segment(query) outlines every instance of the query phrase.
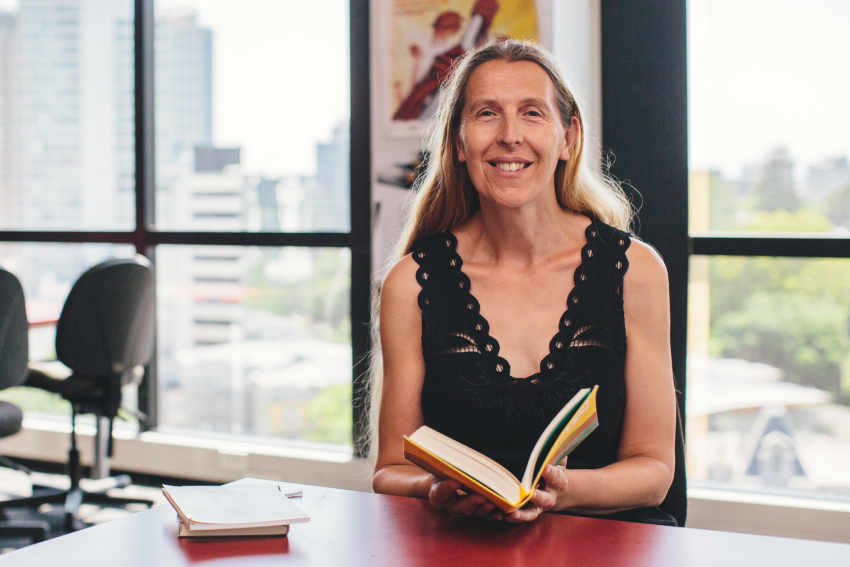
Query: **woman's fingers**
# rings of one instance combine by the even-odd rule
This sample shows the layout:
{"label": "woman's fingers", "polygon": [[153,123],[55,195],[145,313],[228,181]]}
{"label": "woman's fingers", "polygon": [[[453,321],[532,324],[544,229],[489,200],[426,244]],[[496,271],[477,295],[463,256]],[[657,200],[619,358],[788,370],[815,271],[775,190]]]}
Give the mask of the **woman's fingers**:
{"label": "woman's fingers", "polygon": [[461,487],[460,483],[452,479],[444,480],[431,476],[431,489],[429,493],[429,502],[436,508],[446,510],[452,517],[467,516],[486,516],[494,510],[495,506],[479,494],[463,495],[458,495],[458,491]]}
{"label": "woman's fingers", "polygon": [[545,482],[545,488],[542,484],[535,492],[530,503],[524,507],[505,516],[506,521],[518,523],[534,521],[544,512],[554,508],[560,499],[566,499],[569,484],[566,471],[563,467],[548,465],[543,472],[543,478]]}
{"label": "woman's fingers", "polygon": [[431,475],[431,488],[429,494],[429,500],[436,508],[444,508],[448,502],[457,497],[457,490],[461,487],[460,483],[452,479],[443,480]]}
{"label": "woman's fingers", "polygon": [[536,520],[543,511],[531,501],[530,503],[520,509],[516,510],[505,516],[505,520],[509,522],[516,523],[531,522]]}
{"label": "woman's fingers", "polygon": [[465,496],[461,496],[446,509],[452,516],[465,516],[480,515],[476,513],[481,506],[486,507],[487,501],[483,496],[476,494]]}
{"label": "woman's fingers", "polygon": [[569,481],[568,483],[567,471],[563,467],[548,465],[544,470],[542,475],[545,482],[545,488],[536,490],[531,502],[544,511],[554,508],[560,500],[562,504],[558,509],[563,508],[563,503],[568,495]]}

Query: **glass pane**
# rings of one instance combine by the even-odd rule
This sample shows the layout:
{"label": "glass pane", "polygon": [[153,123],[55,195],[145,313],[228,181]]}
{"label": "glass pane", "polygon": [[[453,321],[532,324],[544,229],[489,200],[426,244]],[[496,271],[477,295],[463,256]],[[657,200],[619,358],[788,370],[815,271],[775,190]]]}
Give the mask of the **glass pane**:
{"label": "glass pane", "polygon": [[78,230],[130,230],[134,224],[134,112],[133,1],[87,2],[80,0],[8,0],[0,3],[0,229]]}
{"label": "glass pane", "polygon": [[842,0],[688,0],[689,148],[691,232],[715,231],[776,232],[827,232],[847,234],[850,224],[850,140],[843,125],[850,124],[850,107],[846,103],[846,69],[850,68],[850,3]]}
{"label": "glass pane", "polygon": [[161,246],[157,248],[160,429],[171,427],[351,445],[351,408],[352,358],[350,332],[350,254],[348,249],[319,248],[272,248],[213,246]]}
{"label": "glass pane", "polygon": [[687,394],[688,479],[727,486],[793,489],[850,495],[850,399],[850,260],[710,257],[692,257],[690,265]]}
{"label": "glass pane", "polygon": [[[29,343],[29,360],[38,363],[47,363],[47,372],[67,372],[67,367],[56,361],[55,338],[55,325],[69,291],[81,274],[91,267],[107,259],[117,257],[134,257],[135,249],[129,245],[88,244],[0,243],[0,266],[16,275],[23,287],[26,301],[27,315],[30,322]],[[17,387],[0,391],[0,398],[14,403],[27,412],[70,415],[70,406],[58,396],[35,388]],[[125,399],[125,404],[134,405],[135,401]],[[126,392],[129,396],[135,393]]]}
{"label": "glass pane", "polygon": [[349,230],[349,142],[348,3],[344,0],[317,0],[309,2],[281,2],[277,0],[247,0],[239,3],[222,0],[158,0],[156,15],[156,99],[157,227],[162,230],[217,231],[273,231],[296,232]]}

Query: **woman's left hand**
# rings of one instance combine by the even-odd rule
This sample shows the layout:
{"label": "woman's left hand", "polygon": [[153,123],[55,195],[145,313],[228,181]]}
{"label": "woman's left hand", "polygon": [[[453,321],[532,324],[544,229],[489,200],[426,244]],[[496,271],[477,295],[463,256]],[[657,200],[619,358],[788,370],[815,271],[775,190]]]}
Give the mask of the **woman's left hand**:
{"label": "woman's left hand", "polygon": [[543,513],[552,509],[559,510],[565,507],[564,503],[567,498],[569,484],[565,460],[557,465],[547,465],[543,470],[542,480],[529,503],[524,507],[505,516],[505,521],[517,523],[534,521]]}

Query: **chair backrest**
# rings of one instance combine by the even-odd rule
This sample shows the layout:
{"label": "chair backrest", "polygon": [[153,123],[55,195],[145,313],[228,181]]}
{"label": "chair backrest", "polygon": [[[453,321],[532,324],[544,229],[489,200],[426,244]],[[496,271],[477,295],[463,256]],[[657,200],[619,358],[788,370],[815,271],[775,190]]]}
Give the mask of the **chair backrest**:
{"label": "chair backrest", "polygon": [[675,451],[675,458],[674,479],[666,497],[659,508],[673,516],[679,527],[684,527],[686,523],[688,502],[687,499],[687,480],[685,462],[685,457],[684,436],[680,412],[677,403]]}
{"label": "chair backrest", "polygon": [[76,374],[91,376],[106,376],[127,373],[136,366],[149,364],[154,348],[154,279],[151,263],[141,255],[131,259],[112,259],[96,265],[80,276],[70,291],[57,324],[56,339],[57,358]]}
{"label": "chair backrest", "polygon": [[26,315],[24,295],[21,285],[17,278],[9,272],[0,268],[0,390],[22,384],[26,380],[28,369],[28,325]]}

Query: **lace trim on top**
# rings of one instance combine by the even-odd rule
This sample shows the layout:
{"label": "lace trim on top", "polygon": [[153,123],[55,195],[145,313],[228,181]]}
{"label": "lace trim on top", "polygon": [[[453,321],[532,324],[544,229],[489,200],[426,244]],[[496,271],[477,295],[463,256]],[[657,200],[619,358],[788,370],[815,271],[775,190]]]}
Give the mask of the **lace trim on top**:
{"label": "lace trim on top", "polygon": [[[555,376],[556,380],[566,377],[563,372],[558,372],[569,349],[587,346],[597,346],[623,354],[620,350],[606,341],[582,338],[583,334],[599,327],[594,325],[576,328],[574,321],[583,319],[585,289],[592,284],[590,272],[605,273],[599,269],[593,270],[604,259],[603,247],[606,243],[600,237],[596,222],[592,221],[585,231],[586,243],[581,252],[582,261],[574,273],[574,286],[567,298],[567,307],[559,322],[559,330],[550,342],[549,352],[540,363],[540,373],[519,380],[510,376],[510,363],[498,355],[500,348],[498,341],[489,335],[489,324],[481,314],[478,300],[470,293],[471,283],[468,277],[462,270],[463,261],[456,252],[457,240],[451,233],[444,233],[434,237],[433,242],[437,249],[435,258],[428,257],[430,252],[422,249],[415,251],[412,256],[419,266],[415,277],[422,288],[417,301],[423,313],[429,313],[433,304],[432,291],[430,285],[432,262],[445,261],[452,281],[458,291],[466,317],[470,324],[469,333],[463,332],[452,333],[465,344],[448,350],[449,353],[472,352],[481,354],[482,359],[479,363],[483,374],[492,376],[502,383],[506,381],[535,387],[543,382],[537,378]],[[613,245],[615,252],[612,256],[614,274],[615,294],[622,294],[623,278],[628,268],[626,252],[631,243],[629,238],[618,232],[613,232]]]}

